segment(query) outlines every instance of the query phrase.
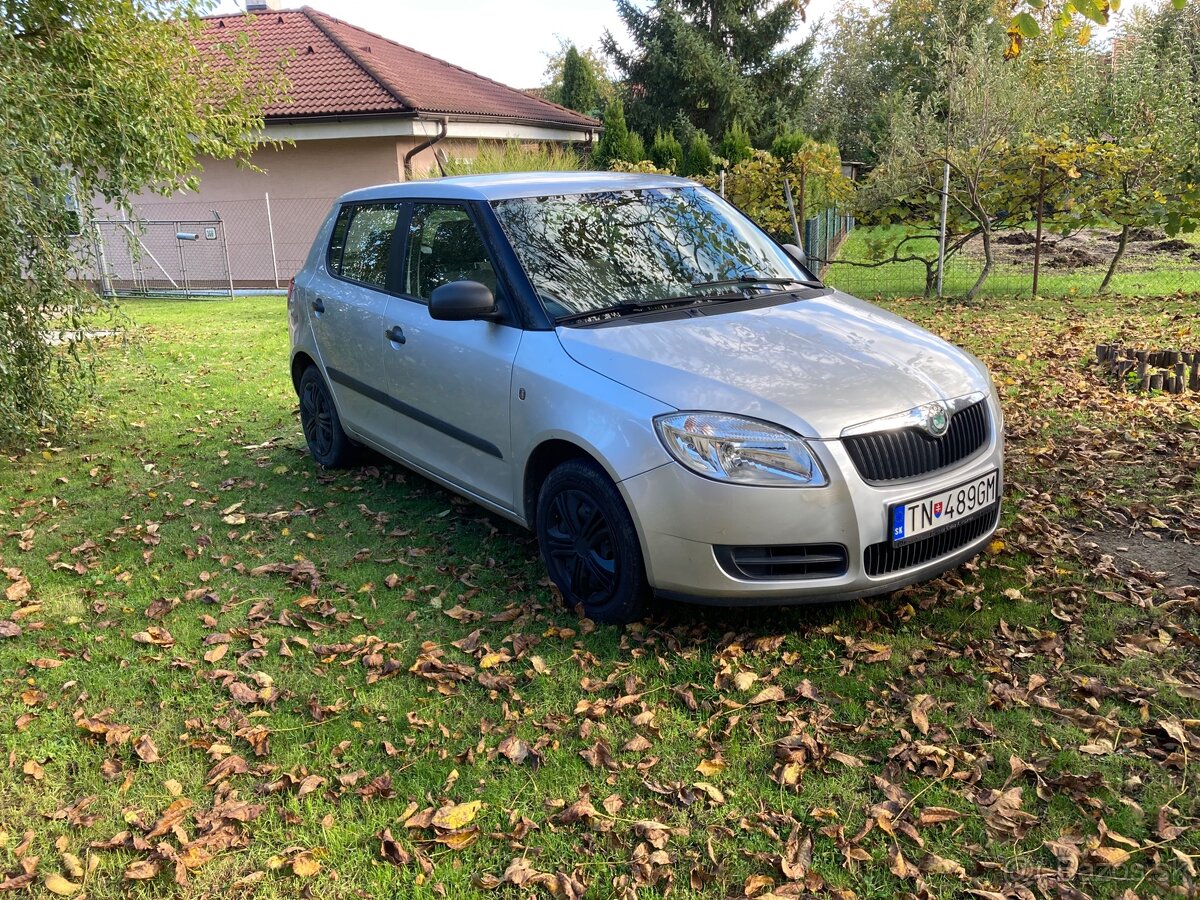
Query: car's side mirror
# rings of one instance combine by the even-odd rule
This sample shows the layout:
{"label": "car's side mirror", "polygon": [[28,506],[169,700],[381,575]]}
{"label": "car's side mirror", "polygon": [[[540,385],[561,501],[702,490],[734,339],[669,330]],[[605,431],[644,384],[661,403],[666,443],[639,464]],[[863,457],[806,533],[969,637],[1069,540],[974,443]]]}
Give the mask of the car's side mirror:
{"label": "car's side mirror", "polygon": [[792,243],[783,244],[784,251],[797,263],[804,268],[808,269],[808,259],[806,253],[800,246]]}
{"label": "car's side mirror", "polygon": [[496,314],[496,302],[492,291],[485,285],[475,281],[461,280],[442,285],[433,291],[429,301],[429,313],[432,319],[458,321],[488,318]]}

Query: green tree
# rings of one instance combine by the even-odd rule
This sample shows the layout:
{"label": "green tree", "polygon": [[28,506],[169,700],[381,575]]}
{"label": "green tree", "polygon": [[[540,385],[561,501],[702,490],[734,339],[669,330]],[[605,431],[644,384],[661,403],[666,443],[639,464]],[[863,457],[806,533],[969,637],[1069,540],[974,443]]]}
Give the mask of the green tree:
{"label": "green tree", "polygon": [[628,150],[628,160],[634,162],[640,162],[647,159],[647,152],[643,138],[637,132],[630,132],[629,138],[627,146]]}
{"label": "green tree", "polygon": [[1025,143],[1027,131],[1039,120],[1048,93],[1040,88],[1030,59],[1010,64],[1001,60],[983,29],[951,48],[939,90],[918,104],[913,96],[892,111],[885,154],[858,193],[859,215],[868,222],[907,225],[908,235],[892,249],[892,259],[875,261],[920,261],[926,266],[926,294],[930,292],[936,271],[936,257],[911,251],[913,243],[936,234],[940,212],[944,166],[950,170],[947,213],[948,255],[958,252],[971,240],[980,238],[984,258],[979,276],[964,298],[969,301],[977,296],[993,267],[993,235],[997,229],[1022,222],[1027,214],[1030,171],[1013,165],[1013,149]]}
{"label": "green tree", "polygon": [[575,46],[571,45],[568,49],[564,61],[560,105],[587,114],[592,114],[598,110],[600,96],[597,78],[588,60],[579,53]]}
{"label": "green tree", "polygon": [[672,131],[664,131],[660,129],[655,132],[655,137],[649,152],[649,158],[658,168],[675,172],[681,167],[684,157],[683,147]]}
{"label": "green tree", "polygon": [[687,177],[693,177],[706,175],[712,172],[713,162],[711,150],[707,135],[702,132],[697,132],[690,141],[680,169],[680,174]]}
{"label": "green tree", "polygon": [[[571,42],[561,39],[557,50],[547,54],[547,65],[543,75],[541,94],[547,100],[589,115],[599,117],[606,105],[615,95],[615,89],[607,75],[604,57],[600,51],[594,48],[579,49]],[[568,76],[568,60],[574,58],[571,67],[574,71]]]}
{"label": "green tree", "polygon": [[725,133],[722,138],[718,154],[725,159],[731,166],[750,158],[753,152],[753,146],[749,135],[740,123],[735,122]]}
{"label": "green tree", "polygon": [[844,158],[874,164],[886,138],[892,107],[911,98],[919,105],[936,92],[949,48],[964,35],[982,28],[998,56],[1003,42],[1003,27],[994,23],[998,8],[997,0],[925,0],[917,5],[908,0],[879,0],[871,5],[844,4],[819,31],[821,64],[818,79],[804,109],[803,124],[818,139],[838,144]]}
{"label": "green tree", "polygon": [[626,123],[623,102],[618,98],[609,102],[604,115],[604,131],[593,153],[593,162],[596,167],[602,169],[610,169],[615,161],[623,161],[632,163],[641,161],[645,157],[644,147],[640,137],[630,132]]}
{"label": "green tree", "polygon": [[[98,300],[74,277],[89,239],[74,237],[92,218],[94,197],[125,207],[127,198],[149,188],[164,193],[196,185],[199,157],[246,156],[262,127],[261,111],[268,92],[246,86],[264,82],[246,76],[253,61],[244,42],[227,47],[222,66],[206,65],[195,42],[200,27],[194,2],[161,3],[156,0],[59,0],[59,2],[0,3],[0,215],[0,379],[0,445],[28,444],[37,434],[65,429],[90,371],[86,328]],[[51,344],[52,333],[66,343]]]}
{"label": "green tree", "polygon": [[617,9],[635,45],[628,51],[608,32],[601,41],[603,49],[613,61],[627,88],[630,122],[635,129],[648,134],[660,128],[677,130],[679,115],[717,141],[734,122],[742,122],[753,137],[767,139],[778,124],[795,121],[814,74],[811,36],[792,46],[788,43],[802,16],[803,4],[794,0],[657,0],[644,10],[630,0],[617,0]]}
{"label": "green tree", "polygon": [[1090,144],[1091,152],[1082,163],[1077,195],[1090,212],[1093,224],[1121,229],[1100,292],[1107,290],[1126,251],[1131,230],[1142,227],[1163,227],[1170,233],[1194,229],[1200,219],[1200,116],[1200,85],[1193,76],[1187,45],[1173,39],[1160,46],[1142,39],[1108,64],[1090,60],[1076,69],[1075,100],[1068,126]]}

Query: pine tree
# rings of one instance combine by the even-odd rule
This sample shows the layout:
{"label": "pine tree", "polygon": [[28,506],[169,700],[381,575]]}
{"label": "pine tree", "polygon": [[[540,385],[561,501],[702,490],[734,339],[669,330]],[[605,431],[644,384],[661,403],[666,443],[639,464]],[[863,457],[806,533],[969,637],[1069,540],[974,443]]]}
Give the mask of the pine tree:
{"label": "pine tree", "polygon": [[617,10],[633,40],[634,47],[626,51],[609,31],[601,44],[616,66],[629,90],[628,116],[631,127],[643,133],[675,127],[679,115],[717,140],[736,122],[741,122],[755,140],[768,140],[779,125],[794,122],[817,72],[811,58],[814,44],[811,36],[794,46],[785,45],[800,22],[803,4],[790,0],[655,0],[644,11],[631,0],[617,0]]}

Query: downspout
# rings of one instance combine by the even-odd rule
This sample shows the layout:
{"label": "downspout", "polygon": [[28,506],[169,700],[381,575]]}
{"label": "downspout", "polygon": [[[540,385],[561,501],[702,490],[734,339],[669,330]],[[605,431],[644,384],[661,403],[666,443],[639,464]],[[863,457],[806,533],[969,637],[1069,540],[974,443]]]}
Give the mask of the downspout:
{"label": "downspout", "polygon": [[[412,180],[412,160],[419,153],[434,146],[447,136],[449,119],[446,115],[438,119],[439,130],[437,135],[418,144],[405,154],[403,164],[406,182]],[[446,174],[441,162],[435,154],[435,160],[442,175]]]}

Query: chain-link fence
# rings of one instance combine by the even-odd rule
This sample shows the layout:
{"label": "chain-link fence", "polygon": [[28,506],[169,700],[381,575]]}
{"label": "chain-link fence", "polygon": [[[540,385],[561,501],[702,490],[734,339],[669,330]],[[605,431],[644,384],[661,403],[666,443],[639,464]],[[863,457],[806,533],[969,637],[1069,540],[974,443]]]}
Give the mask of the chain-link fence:
{"label": "chain-link fence", "polygon": [[[1126,296],[1164,296],[1200,292],[1200,233],[1169,235],[1159,228],[1132,228],[1126,233],[1123,251],[1119,226],[1079,229],[1064,235],[1048,220],[1039,245],[1035,222],[995,229],[986,247],[984,238],[949,235],[941,279],[943,296],[950,298],[999,296],[1086,297],[1105,292]],[[865,226],[854,218],[852,192],[837,196],[810,174],[807,185],[795,174],[734,171],[713,179],[713,185],[779,240],[794,243],[798,232],[813,269],[830,284],[861,297],[937,295],[939,277],[939,223],[935,220],[915,225]],[[801,206],[808,215],[798,222]]]}
{"label": "chain-link fence", "polygon": [[[1037,295],[1044,297],[1097,296],[1121,244],[1117,227],[1084,229],[1065,236],[1046,233],[1037,253],[1036,230],[1031,222],[1027,227],[1005,229],[991,235],[991,266],[975,293],[976,297],[1034,295],[1034,267],[1038,268]],[[897,226],[861,227],[861,222],[839,247],[823,276],[833,285],[861,297],[936,295],[938,243],[936,222],[919,229]],[[1200,234],[1169,236],[1159,229],[1133,229],[1127,237],[1126,247],[1107,286],[1108,293],[1129,296],[1161,296],[1200,292]],[[984,274],[987,256],[981,236],[962,242],[951,238],[943,275],[943,296],[958,299],[968,294]]]}
{"label": "chain-link fence", "polygon": [[187,298],[218,295],[233,296],[233,284],[230,274],[228,249],[224,224],[220,219],[185,220],[108,220],[96,219],[90,224],[95,245],[88,257],[92,270],[87,275],[105,295],[144,295],[157,294]]}
{"label": "chain-link fence", "polygon": [[[267,192],[260,198],[220,200],[153,200],[135,204],[132,220],[97,220],[95,257],[92,276],[101,290],[119,293],[140,292],[194,295],[212,287],[217,280],[225,291],[250,289],[283,290],[303,264],[315,235],[335,197],[273,197]],[[218,260],[210,252],[215,246],[223,249],[224,270],[217,274]],[[176,233],[195,233],[196,240],[176,239]],[[216,229],[216,241],[208,239],[209,229]]]}

